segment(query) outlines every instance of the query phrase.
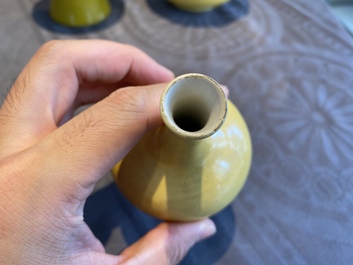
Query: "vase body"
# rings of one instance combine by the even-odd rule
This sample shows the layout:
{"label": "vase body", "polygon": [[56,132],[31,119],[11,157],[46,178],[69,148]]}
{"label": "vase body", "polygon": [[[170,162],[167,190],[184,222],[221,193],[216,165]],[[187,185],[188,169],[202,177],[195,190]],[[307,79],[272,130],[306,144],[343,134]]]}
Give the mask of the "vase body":
{"label": "vase body", "polygon": [[66,26],[73,27],[82,27],[91,26],[99,23],[106,19],[111,13],[111,8],[109,0],[84,0],[86,1],[78,0],[50,0],[50,8],[49,12],[52,19],[61,24]]}
{"label": "vase body", "polygon": [[230,1],[231,0],[168,0],[171,4],[180,9],[185,11],[192,12],[205,12],[217,7]]}
{"label": "vase body", "polygon": [[[125,197],[137,207],[151,215],[164,220],[179,221],[189,221],[201,219],[217,213],[231,202],[241,190],[249,172],[251,161],[251,140],[246,124],[240,113],[232,103],[227,100],[218,84],[210,78],[197,74],[188,74],[177,78],[169,84],[161,100],[161,112],[165,125],[145,135],[142,139],[131,151],[113,170],[116,183]],[[207,81],[212,83],[206,90],[216,88],[216,94],[202,93]],[[178,92],[172,91],[171,87]]]}

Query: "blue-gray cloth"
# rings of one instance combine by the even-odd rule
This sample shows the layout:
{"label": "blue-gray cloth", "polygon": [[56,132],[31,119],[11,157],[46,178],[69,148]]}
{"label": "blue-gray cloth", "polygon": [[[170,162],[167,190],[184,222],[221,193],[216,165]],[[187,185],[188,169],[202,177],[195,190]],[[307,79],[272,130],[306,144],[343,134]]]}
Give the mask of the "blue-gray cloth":
{"label": "blue-gray cloth", "polygon": [[[115,228],[119,227],[123,233],[124,238],[129,245],[136,241],[159,223],[161,221],[142,212],[129,203],[118,190],[115,184],[113,183],[92,195],[86,202],[85,211],[85,220],[96,236],[105,245]],[[202,265],[213,264],[220,257],[224,254],[229,247],[235,232],[235,218],[234,213],[230,206],[211,218],[215,223],[218,230],[217,234],[194,247],[185,258],[181,264],[204,264]]]}
{"label": "blue-gray cloth", "polygon": [[[249,177],[243,190],[231,205],[214,217],[218,230],[217,235],[195,246],[183,261],[182,265],[205,264],[228,265],[262,264],[266,265],[283,264],[353,264],[353,66],[353,40],[323,0],[249,0],[247,12],[226,24],[221,16],[215,16],[202,26],[187,14],[186,24],[181,23],[184,18],[173,16],[181,11],[168,9],[164,1],[140,0],[122,0],[121,16],[116,22],[101,30],[77,35],[77,38],[101,38],[135,45],[172,70],[177,75],[190,72],[207,74],[230,89],[230,98],[240,110],[249,126],[253,144],[253,163]],[[85,207],[85,219],[96,235],[101,239],[109,253],[118,254],[159,222],[139,211],[125,201],[108,175],[100,181]],[[68,38],[66,34],[48,30],[36,23],[30,15],[37,1],[3,0],[0,4],[0,50],[2,57],[0,61],[0,80],[4,89],[42,43],[47,40]],[[215,13],[199,15],[210,16]],[[232,8],[236,7],[232,0]]]}

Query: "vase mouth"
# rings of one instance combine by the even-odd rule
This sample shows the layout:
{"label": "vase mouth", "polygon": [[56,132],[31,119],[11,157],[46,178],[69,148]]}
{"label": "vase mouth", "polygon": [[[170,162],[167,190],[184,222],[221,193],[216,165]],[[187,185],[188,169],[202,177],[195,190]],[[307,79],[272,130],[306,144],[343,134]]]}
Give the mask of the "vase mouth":
{"label": "vase mouth", "polygon": [[162,118],[167,128],[174,133],[181,137],[195,140],[207,138],[212,135],[220,129],[224,122],[227,114],[227,99],[225,94],[220,85],[213,79],[206,75],[195,73],[190,73],[179,76],[172,80],[167,86],[161,98],[160,107]]}

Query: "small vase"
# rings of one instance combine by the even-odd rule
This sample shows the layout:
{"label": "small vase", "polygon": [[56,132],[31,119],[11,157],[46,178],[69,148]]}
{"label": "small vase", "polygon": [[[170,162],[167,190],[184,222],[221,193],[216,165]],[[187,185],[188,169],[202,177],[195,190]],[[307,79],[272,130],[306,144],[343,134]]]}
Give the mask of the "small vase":
{"label": "small vase", "polygon": [[103,21],[110,15],[111,11],[111,6],[109,0],[84,0],[86,1],[78,0],[51,0],[50,5],[49,12],[52,19],[62,25],[72,27],[83,27],[92,26],[97,24]]}
{"label": "small vase", "polygon": [[245,122],[237,109],[226,97],[219,84],[209,77],[199,74],[187,74],[178,77],[169,83],[161,98],[160,107],[162,117],[165,125],[145,135],[142,139],[121,162],[114,167],[113,175],[120,190],[131,203],[145,212],[160,219],[174,221],[190,221],[202,219],[216,213],[228,205],[240,191],[246,180],[251,163],[252,146],[250,136]]}
{"label": "small vase", "polygon": [[185,11],[198,13],[202,12],[206,12],[211,10],[230,1],[231,0],[166,0],[169,2],[177,8],[182,10]]}

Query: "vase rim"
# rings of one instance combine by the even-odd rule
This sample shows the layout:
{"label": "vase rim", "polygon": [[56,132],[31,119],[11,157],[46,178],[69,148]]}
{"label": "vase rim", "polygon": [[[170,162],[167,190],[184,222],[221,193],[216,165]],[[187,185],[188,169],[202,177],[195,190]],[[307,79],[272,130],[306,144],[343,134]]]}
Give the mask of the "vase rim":
{"label": "vase rim", "polygon": [[[198,73],[187,73],[179,76],[173,79],[167,86],[161,97],[160,104],[160,112],[165,125],[173,133],[183,138],[193,140],[199,140],[209,137],[218,131],[225,121],[227,114],[227,98],[221,86],[212,78],[206,75]],[[199,129],[191,130],[186,129],[182,126],[178,122],[175,116],[175,112],[184,112],[183,109],[186,109],[187,115],[196,116],[196,120],[199,120],[201,124]]]}

